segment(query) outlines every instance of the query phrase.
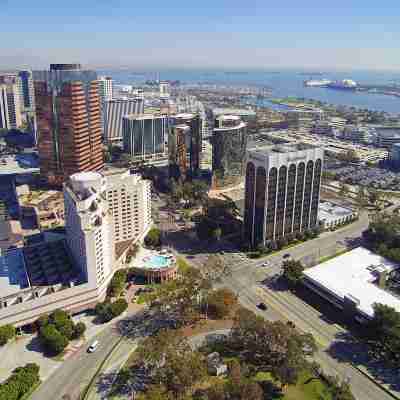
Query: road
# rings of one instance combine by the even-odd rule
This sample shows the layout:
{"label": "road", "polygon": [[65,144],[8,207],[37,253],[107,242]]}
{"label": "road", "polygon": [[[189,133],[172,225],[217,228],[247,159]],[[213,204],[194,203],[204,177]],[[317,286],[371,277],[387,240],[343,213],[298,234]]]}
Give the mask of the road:
{"label": "road", "polygon": [[[319,346],[319,350],[315,357],[326,373],[333,375],[340,375],[342,379],[350,381],[352,392],[358,400],[388,400],[393,398],[348,363],[342,363],[328,353],[327,349],[337,340],[338,336],[349,334],[346,330],[328,320],[318,311],[290,292],[276,290],[264,284],[265,281],[271,280],[281,274],[282,254],[289,253],[293,258],[302,260],[307,264],[316,264],[321,257],[332,255],[344,248],[356,246],[360,235],[368,226],[368,214],[362,213],[358,221],[335,232],[326,232],[316,239],[308,241],[294,247],[257,260],[249,260],[238,254],[226,252],[223,256],[230,267],[230,274],[223,277],[219,285],[228,287],[238,294],[242,305],[269,320],[289,320],[302,330],[313,334]],[[200,266],[208,255],[202,254],[189,260]],[[269,308],[265,311],[259,310],[256,305],[263,301]],[[268,266],[264,267],[260,266],[267,260]],[[349,354],[343,354],[343,358],[348,358]]]}
{"label": "road", "polygon": [[103,331],[92,340],[92,342],[97,339],[100,343],[98,349],[92,354],[87,353],[87,347],[84,346],[63,363],[64,364],[42,384],[33,394],[30,399],[33,400],[61,400],[63,396],[67,394],[71,396],[71,400],[77,399],[81,391],[86,387],[104,359],[118,342],[122,337],[115,326],[110,326]]}

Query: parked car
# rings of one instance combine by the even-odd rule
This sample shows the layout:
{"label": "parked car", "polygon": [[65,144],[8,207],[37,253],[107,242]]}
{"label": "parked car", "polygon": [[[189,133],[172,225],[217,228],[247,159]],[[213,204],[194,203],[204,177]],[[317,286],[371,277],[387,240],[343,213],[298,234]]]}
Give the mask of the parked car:
{"label": "parked car", "polygon": [[291,256],[289,253],[285,253],[283,256],[284,259],[291,257]]}
{"label": "parked car", "polygon": [[257,307],[258,308],[264,311],[267,310],[267,307],[265,303],[262,302],[258,304]]}

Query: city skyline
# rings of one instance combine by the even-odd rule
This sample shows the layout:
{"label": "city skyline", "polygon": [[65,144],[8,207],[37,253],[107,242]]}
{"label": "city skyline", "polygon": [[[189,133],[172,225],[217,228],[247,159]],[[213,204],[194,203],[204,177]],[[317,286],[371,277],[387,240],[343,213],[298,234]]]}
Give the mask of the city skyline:
{"label": "city skyline", "polygon": [[350,7],[344,0],[328,6],[312,0],[300,5],[291,0],[273,5],[256,0],[242,4],[235,2],[205,0],[199,7],[179,0],[169,1],[168,6],[158,1],[148,5],[135,6],[125,0],[106,3],[89,0],[83,4],[73,0],[66,4],[56,6],[46,0],[39,5],[23,0],[17,4],[6,1],[2,8],[2,23],[0,28],[2,61],[2,68],[23,67],[42,68],[51,62],[62,62],[66,60],[75,60],[89,67],[100,68],[116,68],[125,67],[154,69],[167,68],[207,68],[254,69],[300,67],[309,68],[400,70],[400,58],[395,50],[400,36],[397,20],[398,9],[394,1],[386,1],[385,7],[365,3],[355,0]]}

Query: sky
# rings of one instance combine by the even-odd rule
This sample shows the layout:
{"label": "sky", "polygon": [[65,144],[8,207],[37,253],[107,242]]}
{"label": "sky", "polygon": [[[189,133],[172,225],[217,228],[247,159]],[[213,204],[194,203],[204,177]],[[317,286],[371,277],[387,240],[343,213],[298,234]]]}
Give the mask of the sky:
{"label": "sky", "polygon": [[69,0],[65,1],[49,0],[0,0],[0,69],[15,67],[45,68],[51,62],[79,62],[86,66],[100,68],[175,69],[224,69],[229,70],[290,68],[346,70],[353,69],[400,70],[400,11],[399,0],[336,0],[332,1],[310,0],[150,0]]}

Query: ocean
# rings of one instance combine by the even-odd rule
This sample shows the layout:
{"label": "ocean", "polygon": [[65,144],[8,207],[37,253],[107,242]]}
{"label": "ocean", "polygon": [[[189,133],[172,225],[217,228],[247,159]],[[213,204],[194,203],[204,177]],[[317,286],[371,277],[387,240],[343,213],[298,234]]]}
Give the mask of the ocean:
{"label": "ocean", "polygon": [[383,111],[394,114],[400,114],[400,98],[386,95],[358,92],[334,90],[328,88],[304,87],[303,81],[310,78],[319,79],[325,78],[332,80],[352,79],[360,84],[400,84],[400,72],[359,71],[355,72],[328,72],[316,73],[298,70],[277,70],[231,72],[217,71],[174,70],[155,72],[136,71],[132,70],[116,70],[98,71],[99,74],[111,76],[117,84],[140,84],[150,79],[178,80],[184,83],[202,83],[266,87],[272,90],[272,97],[283,97],[292,96],[317,100],[336,105],[343,105],[378,111]]}

